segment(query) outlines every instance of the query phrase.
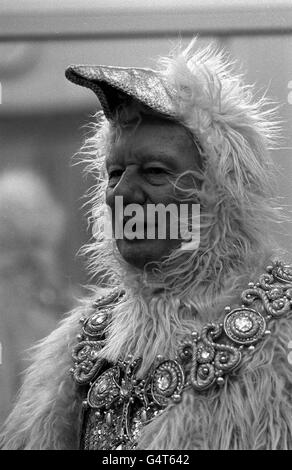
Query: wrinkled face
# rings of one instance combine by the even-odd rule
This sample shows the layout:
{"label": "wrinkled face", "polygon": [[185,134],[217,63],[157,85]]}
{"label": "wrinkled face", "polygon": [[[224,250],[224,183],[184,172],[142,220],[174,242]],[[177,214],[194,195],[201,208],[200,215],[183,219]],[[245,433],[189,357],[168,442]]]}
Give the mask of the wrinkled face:
{"label": "wrinkled face", "polygon": [[[157,118],[148,118],[142,120],[138,127],[133,126],[123,129],[121,137],[113,145],[106,162],[109,181],[106,193],[106,201],[112,212],[112,221],[114,234],[119,252],[127,262],[141,269],[148,263],[159,261],[163,260],[172,250],[181,246],[181,238],[179,234],[176,238],[171,231],[172,220],[166,211],[165,228],[165,237],[158,227],[161,221],[156,213],[154,218],[149,216],[153,212],[149,209],[161,204],[165,207],[172,203],[177,209],[179,214],[181,202],[186,200],[185,192],[177,189],[174,185],[180,175],[189,170],[198,171],[200,159],[198,151],[191,137],[183,127],[173,122]],[[194,179],[189,176],[179,178],[179,188],[194,188]],[[126,207],[140,207],[138,213],[133,211],[131,217]],[[129,233],[132,227],[139,235],[135,237]],[[117,233],[121,233],[118,223],[122,223],[123,233],[117,237]],[[137,224],[133,226],[132,221],[136,220]],[[152,235],[148,233],[151,225]]]}

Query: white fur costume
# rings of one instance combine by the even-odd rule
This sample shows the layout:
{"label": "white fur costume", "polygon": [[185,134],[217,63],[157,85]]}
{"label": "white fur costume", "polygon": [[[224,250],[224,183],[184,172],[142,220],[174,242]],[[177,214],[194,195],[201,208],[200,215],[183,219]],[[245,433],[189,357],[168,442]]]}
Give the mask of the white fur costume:
{"label": "white fur costume", "polygon": [[[107,270],[111,285],[123,287],[126,291],[125,301],[115,308],[106,346],[99,354],[112,362],[130,353],[143,359],[139,373],[141,377],[146,374],[158,354],[173,358],[180,338],[211,320],[218,321],[223,319],[225,306],[240,303],[239,296],[249,281],[255,281],[276,253],[274,242],[270,238],[270,220],[279,218],[272,196],[273,170],[268,153],[276,128],[270,113],[264,109],[265,101],[253,102],[250,88],[243,86],[240,77],[233,75],[223,55],[211,49],[195,52],[193,43],[188,49],[162,61],[161,75],[176,91],[175,107],[178,120],[188,127],[198,140],[205,160],[204,181],[198,193],[204,212],[201,222],[201,242],[197,251],[186,256],[177,250],[162,268],[164,291],[158,290],[139,272],[119,259],[112,243],[99,237],[86,249],[91,258],[91,269],[97,274]],[[272,335],[257,345],[252,357],[246,357],[238,373],[221,388],[213,388],[205,393],[186,391],[180,403],[170,405],[163,413],[144,428],[138,448],[146,449],[292,449],[292,367],[288,361],[288,344],[292,337],[292,322],[288,315],[272,322]],[[92,297],[71,313],[51,335],[35,348],[33,363],[27,373],[23,389],[3,432],[4,449],[77,449],[80,421],[81,399],[69,373],[72,364],[71,351],[80,330],[79,318],[91,313]],[[104,206],[104,192],[106,181],[102,176],[111,130],[110,123],[103,119],[97,126],[93,137],[88,140],[83,150],[90,160],[90,170],[97,173],[97,184],[93,191],[93,217],[101,216]]]}

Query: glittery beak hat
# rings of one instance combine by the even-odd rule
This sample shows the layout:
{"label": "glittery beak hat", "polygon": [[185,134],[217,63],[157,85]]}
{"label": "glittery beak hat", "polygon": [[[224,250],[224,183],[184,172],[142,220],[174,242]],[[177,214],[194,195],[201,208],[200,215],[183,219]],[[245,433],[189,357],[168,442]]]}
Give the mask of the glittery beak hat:
{"label": "glittery beak hat", "polygon": [[92,89],[97,96],[103,109],[106,117],[110,120],[113,115],[115,110],[125,96],[126,95],[135,99],[152,109],[170,117],[175,117],[175,112],[173,102],[175,90],[171,88],[159,73],[153,70],[144,68],[131,68],[107,66],[73,65],[66,70],[66,77],[74,83]]}

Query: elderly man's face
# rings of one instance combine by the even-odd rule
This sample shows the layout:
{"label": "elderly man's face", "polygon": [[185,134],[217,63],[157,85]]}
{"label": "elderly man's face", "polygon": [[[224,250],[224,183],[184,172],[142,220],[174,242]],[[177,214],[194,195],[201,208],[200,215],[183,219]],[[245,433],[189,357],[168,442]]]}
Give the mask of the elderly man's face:
{"label": "elderly man's face", "polygon": [[[166,230],[166,236],[162,239],[158,236],[157,217],[155,223],[156,235],[154,239],[147,238],[147,224],[154,224],[147,217],[147,208],[151,205],[163,204],[165,206],[175,204],[179,210],[180,204],[186,196],[174,187],[174,183],[181,174],[189,170],[198,170],[200,158],[198,151],[190,136],[182,126],[173,122],[161,119],[146,118],[136,127],[124,128],[121,136],[113,146],[106,163],[109,180],[106,195],[106,201],[112,212],[114,234],[117,222],[116,206],[117,196],[122,196],[123,210],[130,204],[139,205],[144,216],[143,231],[144,237],[140,239],[130,237],[125,229],[122,238],[116,238],[117,247],[124,259],[129,263],[141,269],[148,263],[162,260],[174,249],[181,245],[180,236],[175,239],[170,234],[170,219],[167,217]],[[179,182],[179,187],[190,188],[195,186],[194,178],[183,176]],[[123,228],[130,218],[122,216]]]}

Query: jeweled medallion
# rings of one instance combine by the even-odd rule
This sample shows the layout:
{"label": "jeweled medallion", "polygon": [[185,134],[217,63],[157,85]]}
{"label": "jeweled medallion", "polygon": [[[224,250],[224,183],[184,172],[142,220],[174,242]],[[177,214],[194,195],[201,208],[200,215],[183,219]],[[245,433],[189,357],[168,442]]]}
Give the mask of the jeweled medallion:
{"label": "jeweled medallion", "polygon": [[258,341],[262,336],[263,338],[266,328],[266,324],[265,320],[261,314],[255,310],[249,308],[245,308],[243,307],[232,310],[225,318],[224,321],[224,330],[226,334],[230,339],[236,343],[244,345],[246,344],[250,345]]}

